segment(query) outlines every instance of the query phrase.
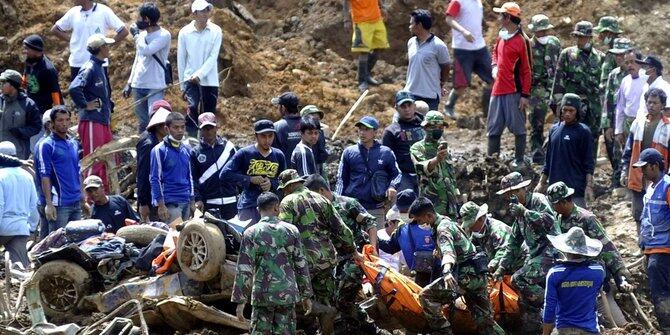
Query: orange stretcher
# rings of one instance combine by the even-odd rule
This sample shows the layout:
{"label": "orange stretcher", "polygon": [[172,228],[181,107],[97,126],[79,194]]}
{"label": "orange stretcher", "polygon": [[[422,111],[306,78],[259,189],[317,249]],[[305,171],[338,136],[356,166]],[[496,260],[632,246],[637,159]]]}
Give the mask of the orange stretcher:
{"label": "orange stretcher", "polygon": [[[372,246],[366,245],[363,249],[364,261],[358,263],[367,278],[375,289],[377,299],[386,306],[389,315],[397,320],[400,325],[410,331],[419,332],[427,330],[427,321],[424,316],[419,297],[422,288],[410,278],[383,264],[377,256],[373,255]],[[518,318],[518,295],[510,285],[510,277],[506,276],[502,281],[489,283],[489,294],[495,315],[497,321],[506,321]],[[452,329],[458,329],[460,333],[476,333],[476,326],[472,317],[468,311],[456,308],[452,312],[445,306],[444,312],[452,325]]]}

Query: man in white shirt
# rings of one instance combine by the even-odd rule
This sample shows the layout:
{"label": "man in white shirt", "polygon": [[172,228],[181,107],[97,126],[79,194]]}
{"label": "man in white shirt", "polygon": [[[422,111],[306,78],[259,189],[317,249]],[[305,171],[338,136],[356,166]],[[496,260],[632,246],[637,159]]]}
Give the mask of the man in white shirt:
{"label": "man in white shirt", "polygon": [[[124,39],[129,33],[123,21],[115,15],[111,9],[105,5],[88,0],[74,0],[75,6],[66,12],[65,15],[58,20],[51,29],[56,35],[60,39],[69,43],[70,54],[68,60],[70,68],[70,80],[73,80],[79,72],[79,68],[89,60],[90,55],[87,49],[86,41],[91,36],[95,34],[105,34],[109,30],[114,30],[116,34],[113,39],[118,42]],[[108,62],[105,62],[105,71],[107,68]],[[71,34],[67,33],[72,30]]]}
{"label": "man in white shirt", "polygon": [[197,120],[199,115],[206,112],[217,114],[216,107],[219,82],[217,61],[222,40],[222,31],[220,27],[209,20],[213,10],[213,6],[205,0],[194,0],[191,9],[195,19],[190,23],[181,29],[178,35],[178,67],[179,79],[181,83],[182,95],[188,106],[187,129],[190,136],[195,137],[197,132]]}
{"label": "man in white shirt", "polygon": [[171,35],[169,31],[159,26],[158,21],[161,13],[155,3],[143,3],[138,10],[138,21],[130,29],[136,48],[136,53],[130,75],[123,91],[124,98],[129,98],[132,92],[135,101],[145,100],[135,105],[135,113],[139,121],[138,129],[140,133],[145,130],[149,122],[149,107],[156,101],[164,99],[164,91],[168,84],[166,80],[166,71],[168,71],[168,56],[170,47]]}
{"label": "man in white shirt", "polygon": [[642,59],[642,55],[637,51],[632,49],[624,55],[624,64],[629,74],[622,80],[616,96],[615,125],[615,137],[621,146],[623,147],[627,138],[631,124],[638,114],[638,110],[644,93],[643,89],[646,84],[646,75],[640,73],[641,67],[636,61]]}
{"label": "man in white shirt", "polygon": [[[642,66],[646,73],[647,77],[647,85],[645,85],[643,93],[646,93],[649,89],[658,88],[664,91],[670,97],[670,84],[662,78],[663,70],[663,65],[660,59],[654,55],[649,55],[643,60],[637,60],[636,62]],[[670,117],[670,99],[666,103],[664,110],[664,114],[666,117]],[[646,115],[647,111],[645,103],[641,103],[638,115]]]}
{"label": "man in white shirt", "polygon": [[492,76],[491,56],[483,37],[482,27],[483,23],[483,6],[481,0],[451,0],[446,10],[446,22],[452,29],[452,45],[454,60],[454,87],[449,94],[445,106],[445,113],[451,117],[455,117],[455,105],[459,96],[463,95],[470,83],[473,71],[487,84],[483,89],[481,100],[483,115],[487,115],[491,92]]}

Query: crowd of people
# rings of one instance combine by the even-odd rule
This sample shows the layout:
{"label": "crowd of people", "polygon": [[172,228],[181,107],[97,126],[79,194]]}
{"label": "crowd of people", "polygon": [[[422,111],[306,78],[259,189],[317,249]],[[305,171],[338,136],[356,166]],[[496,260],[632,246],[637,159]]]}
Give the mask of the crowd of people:
{"label": "crowd of people", "polygon": [[[642,253],[647,257],[647,276],[658,324],[664,333],[670,335],[670,178],[666,173],[670,156],[670,85],[663,78],[663,64],[656,55],[643,56],[621,30],[617,18],[605,15],[596,25],[580,20],[572,30],[573,45],[565,48],[552,32],[551,18],[539,13],[531,17],[525,29],[521,22],[527,17],[518,4],[509,1],[494,9],[501,28],[490,53],[483,35],[484,9],[480,0],[450,0],[444,15],[452,30],[451,50],[432,30],[434,14],[418,8],[410,14],[405,87],[395,94],[395,114],[385,130],[374,116],[362,116],[355,124],[359,141],[343,149],[336,176],[329,176],[324,165],[329,161],[322,110],[316,105],[302,105],[297,93],[285,92],[270,101],[283,117],[277,121],[262,119],[253,123],[254,143],[241,149],[219,134],[217,103],[219,80],[217,64],[223,30],[210,20],[214,6],[205,0],[191,2],[192,21],[179,31],[177,42],[177,82],[173,83],[169,54],[172,34],[160,25],[161,12],[157,4],[145,1],[137,10],[137,21],[127,27],[106,4],[80,0],[50,30],[69,45],[69,109],[59,88],[59,72],[47,56],[43,38],[34,34],[23,39],[24,73],[9,69],[0,74],[2,114],[0,132],[0,241],[14,262],[30,267],[25,244],[32,234],[41,238],[82,217],[99,218],[109,233],[133,222],[189,220],[197,209],[248,222],[240,249],[232,301],[238,304],[237,317],[244,319],[245,304],[252,304],[251,329],[253,334],[294,334],[300,314],[317,315],[317,323],[305,325],[332,335],[335,312],[360,329],[379,331],[356,303],[364,273],[356,264],[366,243],[391,267],[407,274],[424,289],[419,297],[432,334],[451,334],[451,327],[441,308],[462,296],[482,334],[505,334],[495,320],[487,291],[488,275],[498,280],[507,275],[518,294],[524,333],[590,334],[600,332],[595,299],[600,293],[613,302],[613,291],[631,291],[630,274],[612,240],[589,207],[594,200],[593,181],[599,138],[603,134],[612,170],[611,187],[628,187]],[[514,135],[514,160],[496,195],[508,202],[512,223],[495,219],[485,204],[473,203],[459,191],[445,132],[470,84],[473,71],[484,83],[480,110],[487,121],[488,155],[498,158],[505,127]],[[80,159],[112,140],[111,115],[114,105],[108,73],[110,50],[129,35],[135,42],[135,57],[122,96],[133,99],[138,122],[136,211],[127,198],[110,193],[106,164],[99,162],[80,174]],[[389,47],[379,0],[343,0],[344,26],[352,31],[351,51],[358,55],[358,87],[361,92],[381,83],[371,76],[380,52]],[[188,108],[177,112],[165,98],[165,90],[178,84]],[[540,180],[533,191],[520,171],[531,162],[543,166]],[[526,153],[526,110],[530,110],[530,154]],[[68,132],[74,112],[78,115],[77,138]],[[545,120],[550,112],[556,120],[545,137]],[[592,40],[596,32],[603,52]],[[443,113],[438,110],[444,93]]]}

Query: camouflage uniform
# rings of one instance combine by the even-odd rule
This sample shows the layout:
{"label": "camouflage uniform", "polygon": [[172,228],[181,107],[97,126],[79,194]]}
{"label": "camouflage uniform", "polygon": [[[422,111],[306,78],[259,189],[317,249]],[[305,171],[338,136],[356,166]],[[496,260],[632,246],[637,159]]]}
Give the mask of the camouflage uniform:
{"label": "camouflage uniform", "polygon": [[[582,122],[589,126],[594,139],[594,159],[597,154],[597,141],[600,132],[601,116],[602,109],[599,89],[601,73],[601,67],[604,54],[600,51],[591,46],[588,50],[581,50],[576,46],[572,46],[564,49],[561,53],[558,60],[552,92],[552,103],[558,104],[561,100],[564,93],[573,93],[579,95],[582,99],[583,105],[583,109],[580,113]],[[582,36],[591,36],[592,23],[583,21],[576,24],[573,35]]]}
{"label": "camouflage uniform", "polygon": [[[544,125],[549,103],[551,96],[551,91],[556,70],[556,66],[561,49],[560,40],[554,36],[548,36],[547,44],[541,44],[536,37],[531,38],[531,43],[533,62],[533,86],[531,91],[530,102],[532,107],[531,118],[531,150],[538,159],[542,157],[541,151],[544,141]],[[533,16],[528,27],[535,32],[553,28],[547,16],[540,14]]]}
{"label": "camouflage uniform", "polygon": [[250,334],[296,334],[296,317],[294,306],[299,301],[310,298],[312,294],[312,288],[310,282],[310,276],[300,236],[296,227],[289,223],[281,221],[276,217],[263,217],[258,223],[245,230],[240,249],[231,301],[239,304],[246,303],[251,296],[252,313]]}
{"label": "camouflage uniform", "polygon": [[[572,227],[580,227],[589,237],[600,240],[603,245],[602,251],[597,259],[605,266],[609,273],[613,275],[617,274],[620,270],[625,269],[625,265],[621,256],[615,246],[606,233],[604,228],[598,221],[595,215],[591,212],[576,205],[574,205],[573,209],[569,216],[565,217],[558,215],[558,223],[562,232],[565,233]],[[570,189],[564,182],[558,182],[548,186],[547,193],[550,201],[555,203],[573,194],[574,190]]]}
{"label": "camouflage uniform", "polygon": [[[454,277],[457,281],[470,311],[481,334],[504,334],[503,330],[494,320],[493,313],[487,290],[487,279],[484,273],[476,273],[472,261],[476,251],[475,246],[470,242],[465,233],[457,224],[447,217],[442,216],[438,214],[436,220],[439,224],[436,229],[437,242],[443,261],[447,260],[453,264],[452,270]],[[445,318],[442,312],[442,304],[451,303],[459,294],[445,288],[444,279],[440,278],[424,288],[420,295],[420,301],[429,324],[431,328],[445,332],[450,332],[449,323]]]}
{"label": "camouflage uniform", "polygon": [[[351,230],[346,226],[333,206],[326,198],[317,193],[311,191],[300,185],[293,193],[286,195],[281,202],[279,218],[287,222],[293,223],[298,229],[302,238],[310,274],[315,300],[325,305],[329,305],[333,300],[336,285],[333,275],[333,271],[338,262],[338,256],[343,257],[349,256],[356,251]],[[285,170],[290,172],[296,170]]]}
{"label": "camouflage uniform", "polygon": [[[471,239],[476,248],[485,250],[490,260],[487,267],[497,269],[507,247],[511,240],[512,228],[505,223],[496,219],[488,214],[486,220],[487,227],[482,237],[477,237],[473,235]],[[513,257],[512,266],[507,270],[510,275],[523,266],[528,253],[527,248],[523,245]]]}
{"label": "camouflage uniform", "polygon": [[[361,288],[361,281],[364,274],[359,266],[349,258],[340,261],[336,268],[335,275],[337,281],[335,295],[335,301],[337,308],[341,311],[350,315],[360,317],[357,313],[356,302],[357,296]],[[372,228],[376,228],[377,219],[366,211],[364,207],[354,198],[333,194],[334,198],[332,203],[342,220],[352,232],[354,241],[359,251],[369,242],[365,234]],[[361,222],[355,221],[359,214],[364,218]]]}
{"label": "camouflage uniform", "polygon": [[[600,86],[601,92],[605,88],[608,78],[610,72],[617,67],[615,54],[608,52],[605,56],[602,63],[601,69]],[[610,16],[605,16],[600,18],[597,26],[592,29],[599,33],[606,31],[611,32],[615,34],[620,34],[624,32],[619,28],[619,24],[618,20],[614,17]],[[617,38],[613,38],[611,42],[606,46],[610,49],[614,48],[614,44]]]}

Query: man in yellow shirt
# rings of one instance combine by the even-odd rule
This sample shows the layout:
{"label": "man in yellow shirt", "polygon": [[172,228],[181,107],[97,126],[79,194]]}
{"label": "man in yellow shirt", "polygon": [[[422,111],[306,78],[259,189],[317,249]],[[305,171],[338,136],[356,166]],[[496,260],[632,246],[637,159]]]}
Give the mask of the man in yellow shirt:
{"label": "man in yellow shirt", "polygon": [[351,51],[358,54],[358,76],[359,92],[367,90],[369,85],[379,85],[379,82],[371,77],[371,72],[378,58],[378,50],[389,48],[386,29],[384,24],[380,7],[379,0],[343,0],[344,28],[349,30],[353,25],[352,44]]}

